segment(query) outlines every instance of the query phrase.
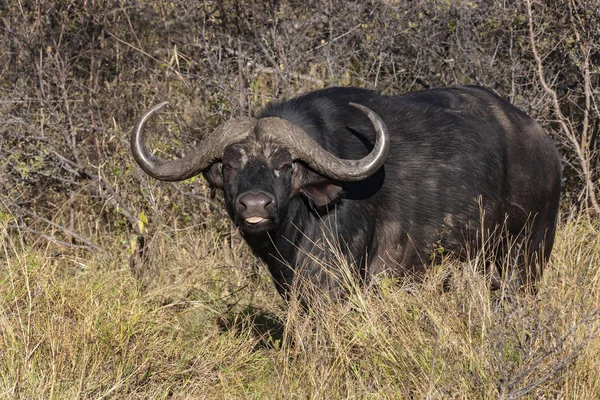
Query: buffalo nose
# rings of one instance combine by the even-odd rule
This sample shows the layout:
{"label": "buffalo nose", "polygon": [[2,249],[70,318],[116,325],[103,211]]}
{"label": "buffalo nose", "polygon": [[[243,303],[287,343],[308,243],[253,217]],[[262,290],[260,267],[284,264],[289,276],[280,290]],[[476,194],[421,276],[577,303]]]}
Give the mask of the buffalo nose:
{"label": "buffalo nose", "polygon": [[268,209],[273,207],[275,198],[264,192],[248,192],[241,195],[238,199],[239,204],[243,207],[243,211],[245,215],[252,216],[259,216],[266,217],[268,213]]}

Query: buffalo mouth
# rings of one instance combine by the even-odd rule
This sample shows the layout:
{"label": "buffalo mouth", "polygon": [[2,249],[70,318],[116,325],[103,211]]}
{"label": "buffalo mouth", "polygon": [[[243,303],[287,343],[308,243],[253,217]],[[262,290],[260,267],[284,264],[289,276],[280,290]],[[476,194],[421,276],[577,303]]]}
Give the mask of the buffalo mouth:
{"label": "buffalo mouth", "polygon": [[266,218],[255,216],[257,217],[251,217],[245,218],[244,222],[248,223],[246,224],[255,225],[260,224],[269,220]]}
{"label": "buffalo mouth", "polygon": [[266,217],[256,216],[252,216],[241,219],[240,223],[238,223],[239,228],[245,233],[251,234],[255,234],[267,232],[272,230],[276,228],[276,223],[273,218]]}

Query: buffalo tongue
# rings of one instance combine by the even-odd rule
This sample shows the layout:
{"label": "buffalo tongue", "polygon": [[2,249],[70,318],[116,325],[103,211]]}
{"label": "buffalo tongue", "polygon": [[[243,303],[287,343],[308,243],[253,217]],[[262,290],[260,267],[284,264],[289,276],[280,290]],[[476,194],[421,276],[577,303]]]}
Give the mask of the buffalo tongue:
{"label": "buffalo tongue", "polygon": [[249,217],[245,219],[246,222],[250,224],[257,224],[265,220],[265,218],[261,217]]}

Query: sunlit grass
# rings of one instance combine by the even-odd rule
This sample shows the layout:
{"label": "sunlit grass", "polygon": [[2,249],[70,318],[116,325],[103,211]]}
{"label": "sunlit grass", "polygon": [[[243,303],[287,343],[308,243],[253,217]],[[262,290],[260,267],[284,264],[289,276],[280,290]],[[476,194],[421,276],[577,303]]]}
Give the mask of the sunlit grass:
{"label": "sunlit grass", "polygon": [[165,231],[154,238],[146,284],[141,285],[128,268],[129,249],[117,243],[103,255],[76,254],[52,245],[43,246],[1,225],[0,315],[0,397],[37,398],[309,398],[489,398],[544,397],[595,398],[600,394],[600,342],[598,335],[600,241],[598,226],[582,217],[561,223],[552,259],[535,296],[491,290],[476,264],[449,262],[430,271],[418,288],[385,278],[374,287],[362,288],[349,285],[349,299],[341,304],[314,300],[309,311],[302,311],[297,303],[283,304],[262,268],[256,276],[245,247],[239,240],[225,241],[211,231]]}

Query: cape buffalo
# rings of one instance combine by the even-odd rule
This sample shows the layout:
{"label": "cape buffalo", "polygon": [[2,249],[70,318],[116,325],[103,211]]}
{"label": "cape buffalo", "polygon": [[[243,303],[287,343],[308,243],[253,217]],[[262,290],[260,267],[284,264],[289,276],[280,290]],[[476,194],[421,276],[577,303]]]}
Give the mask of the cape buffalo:
{"label": "cape buffalo", "polygon": [[[326,270],[341,253],[364,279],[383,272],[396,276],[419,275],[431,262],[432,254],[452,252],[462,257],[485,241],[496,251],[496,261],[509,256],[518,262],[518,274],[521,284],[528,288],[539,278],[553,246],[561,186],[561,166],[559,156],[552,140],[533,119],[490,91],[476,86],[465,86],[421,91],[398,96],[384,96],[374,91],[347,87],[336,87],[312,92],[293,99],[271,104],[255,118],[241,117],[225,122],[204,139],[198,147],[177,160],[161,160],[150,152],[144,143],[144,127],[149,118],[168,103],[158,104],[144,114],[133,131],[131,146],[136,161],[147,174],[159,180],[178,181],[203,173],[212,187],[223,190],[227,211],[254,253],[267,265],[280,294],[287,298],[294,281],[310,281],[326,291],[334,292],[339,284],[336,274]],[[340,245],[337,253],[322,243],[333,240]],[[495,276],[504,272],[498,261],[492,268]]]}

